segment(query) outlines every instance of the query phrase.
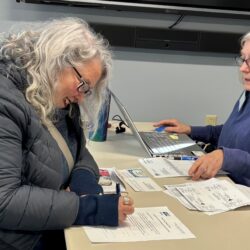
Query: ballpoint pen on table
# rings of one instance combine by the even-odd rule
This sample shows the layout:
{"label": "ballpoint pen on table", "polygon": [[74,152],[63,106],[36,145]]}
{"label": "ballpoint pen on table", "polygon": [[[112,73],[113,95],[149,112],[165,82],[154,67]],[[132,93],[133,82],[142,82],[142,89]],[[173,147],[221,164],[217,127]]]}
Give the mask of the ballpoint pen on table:
{"label": "ballpoint pen on table", "polygon": [[194,161],[198,159],[198,157],[196,156],[182,155],[171,155],[167,156],[168,159],[175,160],[192,160]]}

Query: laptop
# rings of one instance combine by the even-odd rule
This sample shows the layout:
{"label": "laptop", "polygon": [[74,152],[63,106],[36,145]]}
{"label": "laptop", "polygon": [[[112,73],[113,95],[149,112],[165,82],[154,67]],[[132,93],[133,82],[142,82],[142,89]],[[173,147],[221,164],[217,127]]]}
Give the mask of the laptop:
{"label": "laptop", "polygon": [[136,127],[128,112],[124,106],[115,94],[111,91],[110,91],[113,99],[117,105],[122,114],[125,121],[131,130],[134,135],[146,152],[150,157],[167,157],[171,156],[175,157],[186,156],[194,156],[204,154],[204,152],[190,137],[185,134],[179,134],[169,133],[165,131],[160,133],[155,131],[147,132],[139,132]]}

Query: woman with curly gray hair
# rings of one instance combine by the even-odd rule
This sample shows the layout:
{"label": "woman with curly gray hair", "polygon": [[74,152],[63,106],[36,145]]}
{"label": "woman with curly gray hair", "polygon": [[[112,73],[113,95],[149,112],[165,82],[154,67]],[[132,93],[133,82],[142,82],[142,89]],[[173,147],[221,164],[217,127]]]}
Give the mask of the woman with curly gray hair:
{"label": "woman with curly gray hair", "polygon": [[[112,61],[109,49],[105,40],[94,32],[83,20],[75,18],[66,18],[43,23],[29,30],[6,36],[2,38],[0,50],[0,191],[0,249],[50,249],[50,237],[55,241],[57,237],[63,240],[63,229],[72,225],[103,225],[116,226],[125,220],[127,215],[133,212],[133,201],[117,195],[102,195],[102,187],[98,185],[99,173],[98,166],[85,146],[86,142],[83,130],[87,124],[92,124],[92,130],[96,130],[99,112],[107,100],[108,86]],[[60,249],[64,247],[58,245]]]}

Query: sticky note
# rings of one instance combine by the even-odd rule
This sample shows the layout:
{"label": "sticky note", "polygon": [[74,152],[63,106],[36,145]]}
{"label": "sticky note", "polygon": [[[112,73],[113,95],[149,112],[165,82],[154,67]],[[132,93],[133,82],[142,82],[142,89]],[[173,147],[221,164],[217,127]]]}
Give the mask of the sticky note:
{"label": "sticky note", "polygon": [[169,137],[174,140],[178,140],[179,138],[177,134],[170,134]]}

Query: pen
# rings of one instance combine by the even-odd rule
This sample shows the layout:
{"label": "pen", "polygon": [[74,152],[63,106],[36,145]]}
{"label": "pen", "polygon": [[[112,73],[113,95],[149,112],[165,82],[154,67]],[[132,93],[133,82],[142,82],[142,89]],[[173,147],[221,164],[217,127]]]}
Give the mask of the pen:
{"label": "pen", "polygon": [[196,160],[199,158],[196,156],[181,156],[181,160]]}
{"label": "pen", "polygon": [[196,156],[183,155],[177,156],[171,156],[171,155],[167,157],[168,159],[177,160],[191,160],[189,161],[193,160],[197,160],[199,158]]}
{"label": "pen", "polygon": [[116,194],[120,195],[121,192],[120,187],[120,183],[116,183]]}

